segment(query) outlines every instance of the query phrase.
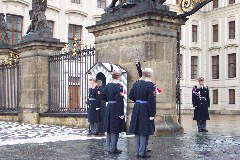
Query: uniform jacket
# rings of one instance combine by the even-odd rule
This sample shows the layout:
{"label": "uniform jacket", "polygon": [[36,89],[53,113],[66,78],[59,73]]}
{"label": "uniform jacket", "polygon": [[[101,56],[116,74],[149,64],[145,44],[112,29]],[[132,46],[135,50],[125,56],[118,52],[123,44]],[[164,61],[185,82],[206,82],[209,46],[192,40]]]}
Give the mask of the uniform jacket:
{"label": "uniform jacket", "polygon": [[[120,81],[114,80],[112,82],[105,86],[105,87],[102,94],[102,99],[107,102],[108,102],[107,106],[105,109],[105,117],[104,124],[105,132],[111,133],[115,133],[126,132],[126,125],[125,118],[122,119],[119,117],[124,115],[124,96],[123,87],[120,83]],[[109,103],[112,102],[112,101],[117,103]]]}
{"label": "uniform jacket", "polygon": [[[156,112],[156,88],[155,84],[150,81],[142,80],[140,79],[139,81],[135,82],[131,90],[129,95],[129,99],[135,102],[135,103],[132,114],[131,119],[130,125],[129,132],[136,135],[153,135],[155,131],[155,129],[154,120],[150,120],[149,118],[155,116]],[[138,103],[139,100],[146,102],[144,103]]]}
{"label": "uniform jacket", "polygon": [[100,108],[101,106],[101,90],[99,86],[98,85],[94,88],[90,88],[89,91],[88,106],[89,106],[88,111],[88,122],[91,123],[95,122],[99,122],[100,118],[100,110],[96,110],[96,108]]}
{"label": "uniform jacket", "polygon": [[207,86],[194,86],[192,92],[192,103],[195,108],[194,111],[194,120],[210,120],[209,116],[209,112],[208,109],[210,106],[209,89]]}

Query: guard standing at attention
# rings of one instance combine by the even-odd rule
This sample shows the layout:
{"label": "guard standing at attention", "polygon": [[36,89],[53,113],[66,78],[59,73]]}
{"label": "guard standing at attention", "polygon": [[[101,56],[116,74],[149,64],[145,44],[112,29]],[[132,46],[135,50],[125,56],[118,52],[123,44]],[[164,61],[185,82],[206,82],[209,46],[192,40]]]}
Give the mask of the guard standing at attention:
{"label": "guard standing at attention", "polygon": [[142,77],[136,82],[134,84],[131,90],[129,95],[129,99],[135,102],[131,118],[130,127],[129,129],[130,133],[135,134],[135,143],[137,155],[138,158],[149,158],[152,156],[151,155],[147,153],[147,147],[149,136],[154,134],[155,130],[154,118],[156,113],[156,86],[151,80],[153,74],[153,70],[151,68],[147,68],[142,71]]}
{"label": "guard standing at attention", "polygon": [[195,106],[194,112],[194,116],[193,120],[195,120],[197,121],[198,131],[201,132],[208,132],[208,130],[206,128],[206,120],[210,120],[209,116],[209,112],[208,108],[210,107],[209,88],[204,83],[204,79],[203,77],[199,77],[198,79],[199,85],[193,87],[192,96],[192,103],[194,108]]}
{"label": "guard standing at attention", "polygon": [[[99,117],[100,115],[99,119],[100,117],[99,130],[99,134],[104,134],[105,133],[104,128],[104,120],[105,114],[106,102],[103,100],[101,100],[100,110],[99,115],[100,113]],[[97,84],[99,85],[101,92],[103,91],[104,87],[102,85],[102,81],[101,80],[97,80]]]}
{"label": "guard standing at attention", "polygon": [[90,130],[88,135],[98,135],[99,133],[99,129],[100,115],[101,97],[101,90],[97,83],[96,82],[96,77],[92,76],[90,76],[89,81],[91,87],[89,89],[88,107],[88,121],[90,124]]}
{"label": "guard standing at attention", "polygon": [[126,132],[126,125],[124,113],[124,94],[123,87],[121,84],[121,78],[122,74],[121,70],[113,70],[112,75],[112,82],[105,86],[104,91],[103,89],[102,96],[103,100],[107,102],[107,106],[105,110],[105,119],[104,124],[105,132],[107,132],[106,140],[108,152],[111,154],[118,154],[122,152],[122,151],[117,148],[117,144],[119,137],[119,133],[124,132]]}

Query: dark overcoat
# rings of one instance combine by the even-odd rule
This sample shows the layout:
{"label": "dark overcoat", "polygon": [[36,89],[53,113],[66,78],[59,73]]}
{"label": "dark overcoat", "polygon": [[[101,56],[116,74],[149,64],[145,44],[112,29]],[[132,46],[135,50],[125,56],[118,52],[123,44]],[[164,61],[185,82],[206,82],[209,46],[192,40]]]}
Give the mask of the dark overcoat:
{"label": "dark overcoat", "polygon": [[[101,133],[105,133],[104,126],[104,120],[105,114],[106,102],[103,100],[101,100],[100,114],[100,118],[99,131]],[[104,87],[100,87],[101,91],[101,93],[104,89]]]}
{"label": "dark overcoat", "polygon": [[192,103],[195,108],[194,111],[194,117],[193,119],[198,121],[201,120],[210,120],[209,114],[209,110],[208,109],[210,106],[209,89],[207,86],[202,86],[204,87],[198,86],[194,86],[192,92]]}
{"label": "dark overcoat", "polygon": [[99,122],[100,120],[100,110],[96,110],[96,108],[100,108],[101,106],[101,90],[99,86],[94,87],[96,88],[90,88],[89,91],[88,106],[89,106],[88,111],[88,122],[90,123]]}
{"label": "dark overcoat", "polygon": [[[150,120],[149,118],[155,116],[156,112],[156,85],[151,82],[140,80],[136,82],[135,82],[131,90],[129,95],[129,99],[135,102],[135,103],[132,114],[131,119],[130,125],[129,132],[136,135],[153,135],[155,131],[155,127],[154,120]],[[140,102],[142,103],[138,103],[139,100],[143,101],[146,103]]]}
{"label": "dark overcoat", "polygon": [[[102,93],[102,97],[104,101],[108,102],[107,106],[105,109],[105,115],[104,126],[105,132],[111,133],[115,133],[126,132],[126,125],[125,118],[122,119],[119,117],[124,115],[124,97],[123,86],[119,83],[108,83],[110,84],[106,85]],[[108,103],[112,101],[117,102],[115,103]]]}

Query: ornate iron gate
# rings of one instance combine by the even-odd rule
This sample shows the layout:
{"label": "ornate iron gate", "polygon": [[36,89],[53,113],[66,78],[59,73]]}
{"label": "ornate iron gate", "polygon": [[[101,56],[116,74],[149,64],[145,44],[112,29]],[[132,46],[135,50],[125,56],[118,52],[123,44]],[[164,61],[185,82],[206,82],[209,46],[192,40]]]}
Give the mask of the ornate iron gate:
{"label": "ornate iron gate", "polygon": [[90,47],[89,49],[75,50],[67,53],[62,51],[53,56],[49,56],[49,107],[48,112],[68,113],[69,112],[79,113],[79,112],[83,113],[86,112],[86,103],[88,95],[88,76],[87,72],[95,63],[95,47]]}
{"label": "ornate iron gate", "polygon": [[0,112],[18,112],[19,104],[19,89],[20,83],[19,78],[20,70],[19,66],[19,62],[17,60],[17,62],[9,64],[5,64],[5,63],[0,64]]}

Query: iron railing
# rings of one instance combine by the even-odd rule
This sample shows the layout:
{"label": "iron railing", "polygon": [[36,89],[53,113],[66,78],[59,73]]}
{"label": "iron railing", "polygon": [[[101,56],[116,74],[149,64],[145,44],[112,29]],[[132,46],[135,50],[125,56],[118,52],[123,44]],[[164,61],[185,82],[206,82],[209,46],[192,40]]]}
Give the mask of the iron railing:
{"label": "iron railing", "polygon": [[181,93],[180,78],[181,69],[180,64],[180,55],[181,57],[180,50],[180,33],[178,29],[177,34],[177,57],[176,68],[177,66],[176,72],[177,70],[176,75],[176,81],[177,79],[176,86],[176,102],[177,106],[176,107],[178,117],[178,121],[181,125]]}
{"label": "iron railing", "polygon": [[77,113],[82,112],[80,113],[86,112],[86,105],[88,94],[88,76],[87,72],[95,63],[95,47],[91,47],[88,49],[84,49],[72,52],[66,53],[62,51],[53,56],[49,56],[49,107],[48,112],[61,113]]}
{"label": "iron railing", "polygon": [[0,64],[0,112],[18,112],[19,104],[19,88],[20,84],[19,75],[20,73],[19,62],[18,62],[14,64]]}

